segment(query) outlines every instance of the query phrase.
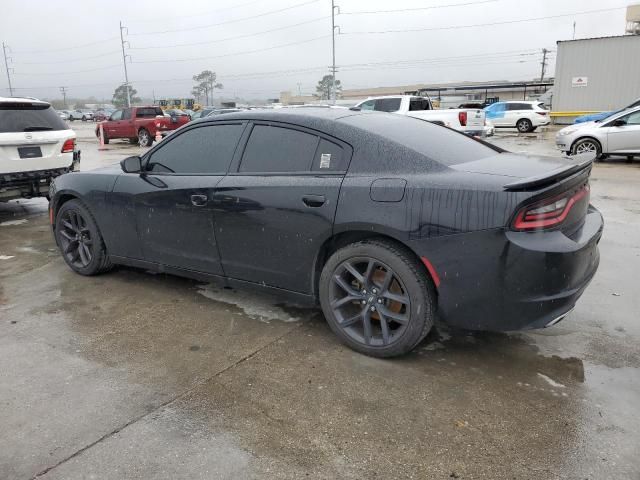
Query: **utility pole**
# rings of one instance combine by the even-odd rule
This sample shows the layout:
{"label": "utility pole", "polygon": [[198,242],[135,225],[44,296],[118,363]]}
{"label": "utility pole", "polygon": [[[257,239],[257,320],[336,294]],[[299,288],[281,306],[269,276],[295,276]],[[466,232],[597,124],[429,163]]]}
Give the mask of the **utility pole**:
{"label": "utility pole", "polygon": [[576,26],[576,21],[574,21],[573,24],[573,38],[571,39],[575,40]]}
{"label": "utility pole", "polygon": [[543,82],[547,64],[547,56],[548,50],[545,48],[543,48],[542,51],[543,56],[541,64],[541,73],[540,82]]}
{"label": "utility pole", "polygon": [[125,77],[125,82],[127,97],[127,107],[131,106],[130,90],[128,76],[126,60],[127,56],[125,52],[125,42],[123,38],[123,30],[127,28],[122,26],[122,22],[120,20],[120,33],[123,61]]}
{"label": "utility pole", "polygon": [[301,83],[299,82],[297,83],[298,91],[298,96],[299,96],[303,95],[301,93]]}
{"label": "utility pole", "polygon": [[331,0],[332,16],[331,14],[332,37],[332,65],[331,69],[332,75],[331,96],[331,102],[334,106],[336,102],[336,75],[335,52],[335,34],[336,30],[335,19],[335,12],[336,8],[335,4],[335,0]]}
{"label": "utility pole", "polygon": [[67,108],[66,97],[66,88],[68,88],[63,86],[59,88],[63,96],[63,102],[64,108]]}
{"label": "utility pole", "polygon": [[8,64],[8,58],[11,59],[9,58],[11,57],[7,57],[7,52],[8,48],[10,50],[8,46],[3,42],[2,44],[3,50],[4,59],[8,84],[9,88],[10,96],[13,96],[13,90],[11,82],[9,65]]}

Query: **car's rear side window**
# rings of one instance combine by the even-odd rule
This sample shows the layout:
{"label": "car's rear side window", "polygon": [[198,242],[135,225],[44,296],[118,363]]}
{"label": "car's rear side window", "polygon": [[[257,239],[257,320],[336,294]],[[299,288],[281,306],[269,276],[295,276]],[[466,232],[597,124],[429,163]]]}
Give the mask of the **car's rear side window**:
{"label": "car's rear side window", "polygon": [[38,131],[53,131],[68,130],[69,128],[66,123],[50,105],[46,104],[19,102],[2,102],[0,105],[0,133]]}
{"label": "car's rear side window", "polygon": [[380,115],[373,112],[369,112],[358,115],[352,115],[339,120],[345,123],[380,136],[412,150],[434,161],[447,166],[460,164],[496,155],[503,150],[496,147],[491,147],[459,132],[416,118],[398,115]]}
{"label": "car's rear side window", "polygon": [[138,108],[136,111],[136,118],[154,118],[158,115],[162,116],[163,114],[162,110],[160,108],[152,107],[141,107],[143,108]]}
{"label": "car's rear side window", "polygon": [[329,171],[346,171],[348,165],[346,156],[342,147],[331,141],[321,138],[317,148],[311,169],[314,171],[324,172]]}
{"label": "car's rear side window", "polygon": [[508,106],[508,110],[514,111],[517,110],[531,110],[533,109],[532,104],[528,103],[509,103]]}
{"label": "car's rear side window", "polygon": [[300,172],[309,171],[311,163],[318,145],[319,136],[288,128],[259,124],[254,126],[246,146],[240,166],[240,172],[272,173],[277,172]]}
{"label": "car's rear side window", "polygon": [[375,100],[375,111],[391,112],[395,112],[399,110],[401,105],[401,98],[384,98]]}
{"label": "car's rear side window", "polygon": [[169,137],[152,154],[145,170],[160,173],[221,175],[226,173],[230,164],[244,127],[243,124],[224,124],[220,125],[208,125],[187,130]]}

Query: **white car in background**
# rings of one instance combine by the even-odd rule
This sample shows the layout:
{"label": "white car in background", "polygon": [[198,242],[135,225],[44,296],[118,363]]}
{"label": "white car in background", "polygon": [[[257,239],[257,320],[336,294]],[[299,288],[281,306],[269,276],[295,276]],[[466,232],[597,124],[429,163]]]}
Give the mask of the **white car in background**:
{"label": "white car in background", "polygon": [[28,198],[48,195],[49,186],[53,178],[74,170],[80,159],[80,152],[76,150],[76,134],[48,103],[30,98],[10,98],[0,97],[0,202],[18,198]]}
{"label": "white car in background", "polygon": [[495,128],[515,128],[521,133],[534,132],[538,127],[550,124],[550,111],[546,109],[544,103],[537,101],[505,101],[503,102],[497,102],[485,108],[486,118],[491,121]]}
{"label": "white car in background", "polygon": [[434,109],[429,97],[405,95],[392,95],[390,96],[371,97],[353,107],[362,110],[373,110],[387,112],[417,118],[448,127],[473,136],[485,136],[485,112],[480,108]]}
{"label": "white car in background", "polygon": [[600,159],[610,156],[626,156],[630,161],[635,156],[640,156],[640,107],[631,109],[616,113],[602,120],[569,125],[556,133],[556,146],[562,151],[570,154],[593,153]]}
{"label": "white car in background", "polygon": [[85,109],[86,110],[75,109],[77,110],[69,111],[69,118],[67,118],[71,121],[76,120],[88,121],[93,120],[93,111]]}

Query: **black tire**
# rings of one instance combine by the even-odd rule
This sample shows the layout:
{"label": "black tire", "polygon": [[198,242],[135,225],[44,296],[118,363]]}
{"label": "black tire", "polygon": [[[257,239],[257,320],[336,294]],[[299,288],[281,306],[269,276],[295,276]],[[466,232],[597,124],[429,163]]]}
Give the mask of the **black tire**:
{"label": "black tire", "polygon": [[[436,295],[433,283],[411,252],[399,245],[385,240],[367,240],[346,246],[333,253],[324,266],[320,277],[319,288],[320,304],[330,327],[340,340],[352,349],[367,355],[384,358],[407,354],[427,335],[434,323],[436,308]],[[353,269],[363,278],[361,282],[352,273]],[[387,281],[387,275],[391,275],[391,279]],[[397,301],[390,298],[402,299]]]}
{"label": "black tire", "polygon": [[132,144],[137,145],[138,143],[139,142],[137,137],[133,137],[128,139],[130,144]]}
{"label": "black tire", "polygon": [[141,128],[138,133],[138,142],[140,146],[146,147],[150,147],[153,143],[153,138],[147,130],[143,128]]}
{"label": "black tire", "polygon": [[81,119],[83,122],[86,122],[87,120],[86,116],[83,115]]}
{"label": "black tire", "polygon": [[532,123],[529,119],[525,118],[521,118],[523,119],[520,119],[516,122],[516,126],[517,130],[521,133],[527,133],[533,131],[533,127]]}
{"label": "black tire", "polygon": [[56,240],[63,257],[68,266],[77,273],[87,276],[95,275],[108,270],[113,266],[108,257],[103,239],[95,220],[83,202],[77,199],[66,201],[60,208],[56,216],[55,232]]}
{"label": "black tire", "polygon": [[600,143],[596,140],[592,138],[583,138],[578,140],[572,145],[571,150],[572,155],[584,153],[594,153],[598,159],[602,154],[602,149]]}
{"label": "black tire", "polygon": [[[108,144],[109,144],[109,139],[106,132],[103,128],[103,136],[104,136],[103,140],[105,145]],[[98,128],[96,131],[96,136],[99,142],[100,138],[100,133]]]}

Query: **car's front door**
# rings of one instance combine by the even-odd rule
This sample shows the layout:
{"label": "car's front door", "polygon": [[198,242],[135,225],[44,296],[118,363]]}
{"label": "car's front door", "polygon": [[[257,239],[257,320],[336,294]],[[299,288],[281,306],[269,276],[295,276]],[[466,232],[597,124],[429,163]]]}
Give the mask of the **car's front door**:
{"label": "car's front door", "polygon": [[[134,229],[137,233],[138,250],[129,248],[130,241],[122,237],[119,251],[129,251],[128,256],[137,256],[152,263],[218,275],[222,274],[218,249],[214,231],[214,190],[227,171],[245,126],[243,122],[227,122],[205,125],[198,125],[170,137],[157,146],[143,160],[145,171],[141,174],[124,174],[118,178],[111,198],[115,207],[121,204],[122,222],[135,220]],[[129,227],[122,231],[131,231]]]}
{"label": "car's front door", "polygon": [[241,158],[236,158],[228,174],[217,186],[215,200],[216,236],[220,250],[224,272],[228,277],[303,293],[310,293],[315,256],[323,242],[331,236],[339,191],[351,154],[350,147],[335,139],[321,135],[316,132],[282,124],[256,122],[250,131]]}
{"label": "car's front door", "polygon": [[485,109],[486,114],[486,118],[490,120],[495,126],[506,126],[505,118],[506,108],[506,103],[499,102],[501,103],[495,103]]}
{"label": "car's front door", "polygon": [[607,153],[640,153],[640,110],[626,115],[617,119],[625,122],[625,125],[615,126],[611,124],[615,122],[609,122],[607,139],[608,143]]}
{"label": "car's front door", "polygon": [[133,126],[132,112],[132,108],[124,108],[122,114],[122,119],[118,123],[118,128],[117,126],[118,133],[119,138],[134,138],[138,135]]}
{"label": "car's front door", "polygon": [[108,121],[103,127],[108,137],[114,138],[118,138],[118,125],[122,118],[122,110],[117,110],[113,112]]}

